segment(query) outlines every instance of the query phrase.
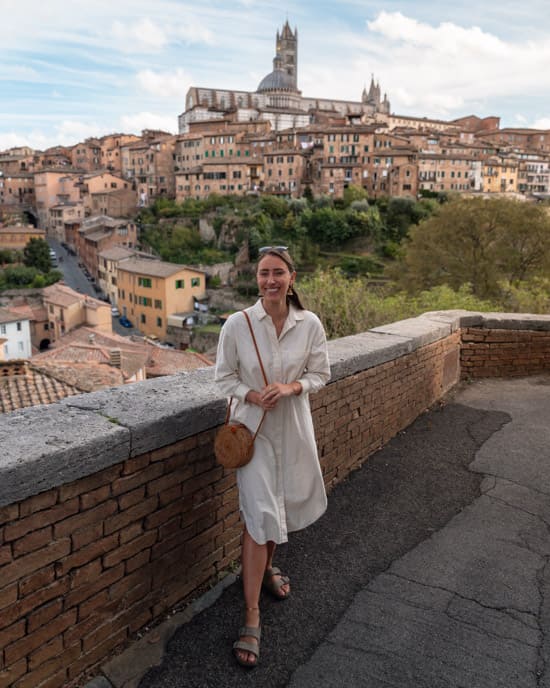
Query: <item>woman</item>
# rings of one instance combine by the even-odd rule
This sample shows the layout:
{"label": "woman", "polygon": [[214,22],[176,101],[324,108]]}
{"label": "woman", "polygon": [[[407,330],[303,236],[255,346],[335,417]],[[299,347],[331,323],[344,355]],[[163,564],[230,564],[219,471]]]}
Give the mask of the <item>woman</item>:
{"label": "woman", "polygon": [[280,601],[290,596],[289,578],[272,565],[276,545],[287,541],[289,533],[306,527],[320,517],[326,509],[326,495],[317,453],[308,395],[326,384],[330,375],[325,333],[317,316],[304,309],[293,287],[297,273],[286,247],[264,247],[260,252],[256,276],[261,298],[248,311],[269,384],[265,384],[258,359],[246,320],[242,312],[231,315],[223,327],[218,348],[215,379],[224,393],[234,398],[233,417],[254,432],[266,413],[255,443],[254,455],[250,463],[237,471],[241,515],[244,522],[242,549],[242,575],[245,603],[245,623],[233,648],[236,659],[242,666],[255,667],[259,662],[260,640],[259,598],[262,586]]}

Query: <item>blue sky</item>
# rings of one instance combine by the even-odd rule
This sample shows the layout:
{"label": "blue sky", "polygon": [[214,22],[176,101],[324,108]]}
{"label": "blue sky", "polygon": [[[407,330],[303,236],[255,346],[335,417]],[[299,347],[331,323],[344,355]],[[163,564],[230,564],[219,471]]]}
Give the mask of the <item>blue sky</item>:
{"label": "blue sky", "polygon": [[177,132],[177,116],[183,111],[186,91],[192,85],[253,91],[272,67],[276,31],[286,20],[299,31],[298,84],[304,95],[357,100],[373,74],[389,97],[393,113],[448,119],[469,114],[501,116],[501,126],[550,127],[550,20],[546,0],[509,1],[459,0],[449,3],[421,0],[287,0],[283,2],[271,0],[130,0],[0,0],[3,22],[0,49],[0,150],[24,144],[40,149],[57,144],[71,145],[85,138],[115,132],[138,133],[147,126]]}

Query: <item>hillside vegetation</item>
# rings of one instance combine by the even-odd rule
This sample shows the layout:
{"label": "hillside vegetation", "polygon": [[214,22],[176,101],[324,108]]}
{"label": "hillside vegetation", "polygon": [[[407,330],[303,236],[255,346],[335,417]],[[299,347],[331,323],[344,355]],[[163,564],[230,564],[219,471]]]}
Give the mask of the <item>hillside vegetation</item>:
{"label": "hillside vegetation", "polygon": [[[320,315],[330,337],[342,336],[432,310],[463,308],[471,310],[550,313],[550,219],[547,206],[504,199],[443,197],[421,199],[397,198],[367,199],[362,189],[350,186],[341,202],[327,197],[286,200],[271,196],[250,197],[212,196],[203,201],[190,200],[180,204],[163,200],[141,213],[142,241],[164,259],[184,263],[212,263],[232,259],[245,242],[248,246],[251,261],[256,260],[258,248],[265,245],[286,245],[295,259],[299,270],[298,286],[308,306]],[[238,289],[251,297],[256,292],[253,268],[243,271]],[[201,240],[198,228],[200,218],[207,218],[217,235],[209,243]]]}

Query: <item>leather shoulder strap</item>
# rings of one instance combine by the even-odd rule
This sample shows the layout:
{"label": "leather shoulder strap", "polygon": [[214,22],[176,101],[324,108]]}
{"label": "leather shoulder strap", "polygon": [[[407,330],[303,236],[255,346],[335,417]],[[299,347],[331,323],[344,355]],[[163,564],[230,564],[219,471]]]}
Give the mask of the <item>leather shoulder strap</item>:
{"label": "leather shoulder strap", "polygon": [[260,366],[266,387],[269,384],[267,378],[261,357],[255,336],[249,316],[245,309],[243,313],[246,319],[252,338],[256,352]]}

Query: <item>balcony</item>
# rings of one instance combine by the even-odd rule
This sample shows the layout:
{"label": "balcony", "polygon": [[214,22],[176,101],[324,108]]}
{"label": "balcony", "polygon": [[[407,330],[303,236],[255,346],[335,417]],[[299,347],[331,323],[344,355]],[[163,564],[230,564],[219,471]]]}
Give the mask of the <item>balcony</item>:
{"label": "balcony", "polygon": [[[209,583],[235,562],[239,555],[240,524],[234,476],[213,463],[212,443],[216,427],[223,422],[224,407],[209,369],[69,398],[58,404],[29,408],[0,417],[0,436],[4,450],[0,464],[0,604],[4,651],[0,676],[9,685],[22,679],[30,686],[46,681],[51,688],[60,688],[94,667],[136,632]],[[449,311],[429,314],[330,342],[332,383],[311,398],[322,467],[329,491],[464,378],[511,377],[549,372],[550,366],[550,316],[487,314]],[[45,647],[52,647],[57,661],[43,655]]]}

